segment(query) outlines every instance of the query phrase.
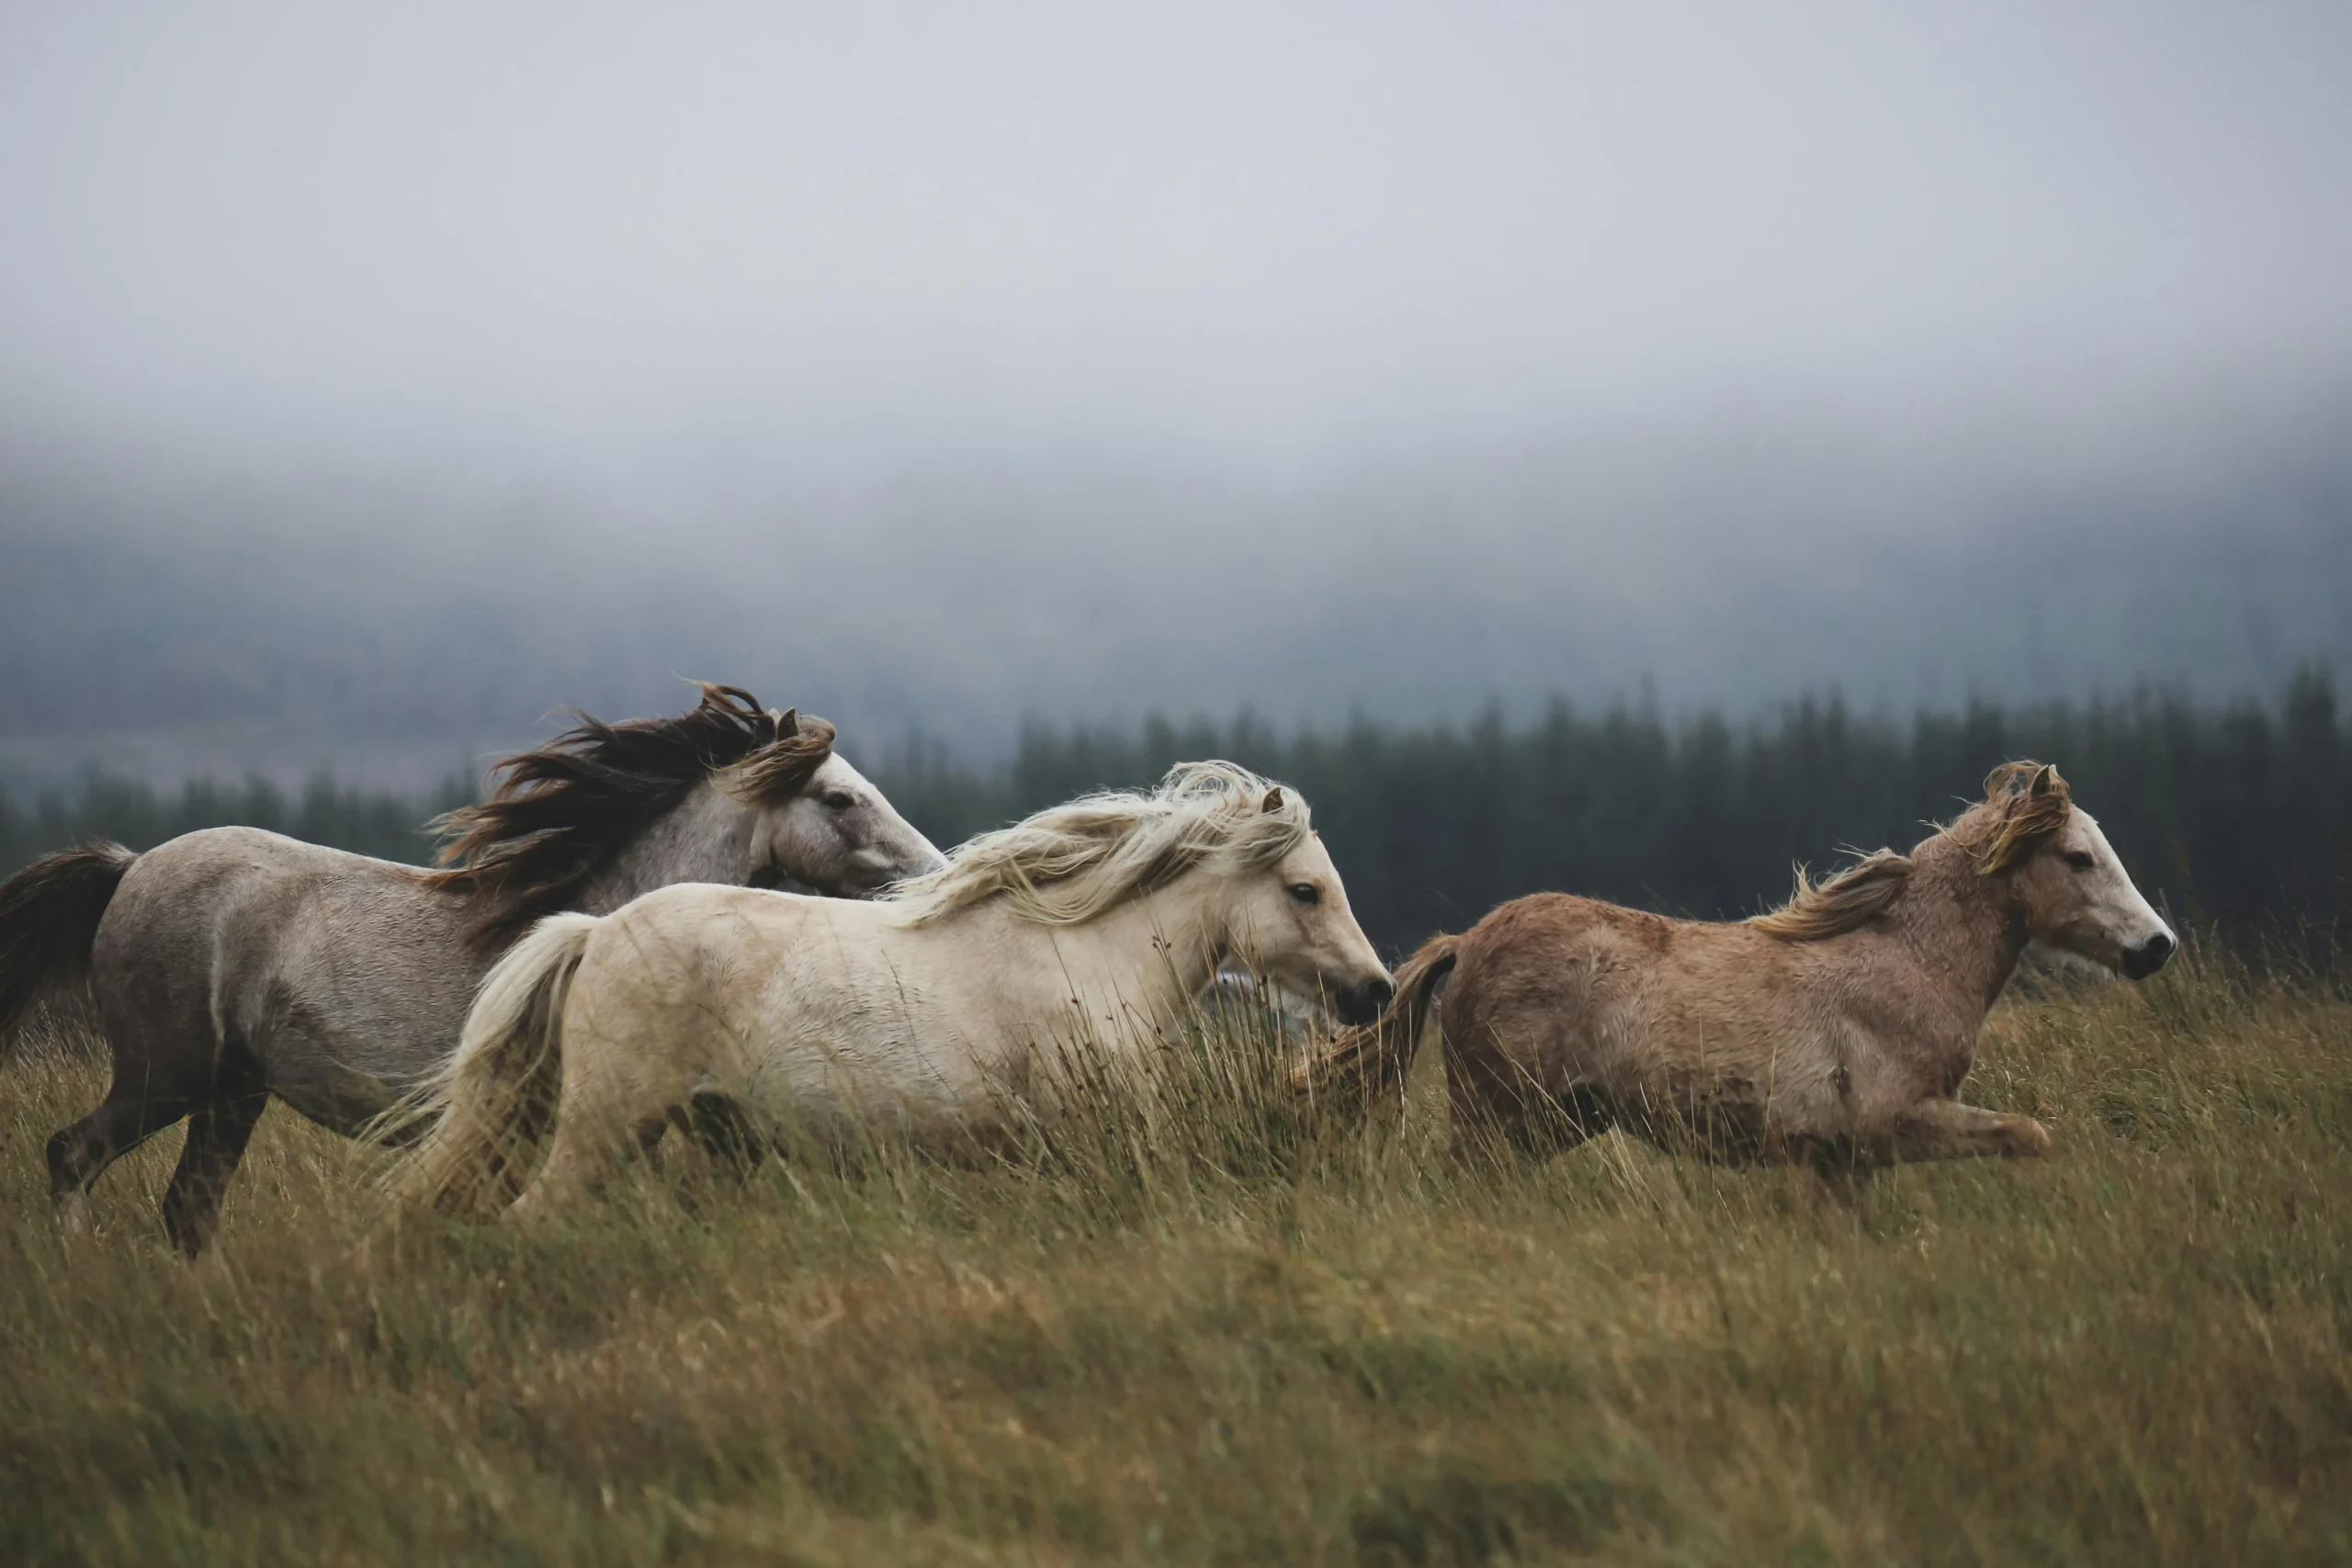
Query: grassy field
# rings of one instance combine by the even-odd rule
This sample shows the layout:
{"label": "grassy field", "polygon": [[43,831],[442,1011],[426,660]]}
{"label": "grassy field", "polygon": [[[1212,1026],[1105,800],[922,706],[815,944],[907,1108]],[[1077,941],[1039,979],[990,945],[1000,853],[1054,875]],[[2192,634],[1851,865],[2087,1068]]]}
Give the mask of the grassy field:
{"label": "grassy field", "polygon": [[851,1169],[771,1164],[741,1189],[682,1152],[585,1220],[541,1235],[385,1217],[359,1189],[371,1158],[276,1110],[265,1122],[215,1257],[191,1269],[164,1249],[153,1207],[176,1136],[119,1166],[100,1188],[95,1235],[62,1236],[48,1217],[40,1143],[98,1096],[95,1067],[28,1052],[0,1072],[0,1562],[1305,1562],[1431,1563],[1504,1559],[1693,1563],[2341,1562],[2352,1558],[2352,1008],[2236,976],[2179,965],[2150,985],[2002,1005],[1972,1097],[2046,1119],[2057,1148],[2041,1163],[1902,1168],[1849,1190],[1788,1169],[1714,1170],[1610,1138],[1544,1165],[1502,1173],[1452,1168],[1425,1072],[1403,1128],[1318,1148],[1240,1078],[1203,1077],[1176,1116],[1069,1129],[1020,1165],[990,1170],[877,1157]]}

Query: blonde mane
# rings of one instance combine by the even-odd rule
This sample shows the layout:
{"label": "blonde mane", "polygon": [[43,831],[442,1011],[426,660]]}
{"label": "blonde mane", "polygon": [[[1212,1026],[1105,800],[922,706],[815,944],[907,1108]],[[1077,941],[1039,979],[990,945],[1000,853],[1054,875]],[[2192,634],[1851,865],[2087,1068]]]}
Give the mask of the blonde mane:
{"label": "blonde mane", "polygon": [[1769,935],[1793,942],[1817,941],[1855,930],[1883,913],[1903,892],[1917,866],[1914,858],[1883,848],[1815,885],[1804,865],[1795,870],[1795,889],[1790,899],[1777,909],[1750,919],[1747,923]]}
{"label": "blonde mane", "polygon": [[[2064,826],[2072,808],[2070,788],[2053,767],[2031,761],[2014,761],[1996,767],[1985,780],[1985,799],[1938,830],[1935,838],[1950,838],[1968,853],[1980,877],[2009,870],[2039,843]],[[1936,840],[1931,838],[1908,856],[1882,848],[1817,885],[1798,866],[1795,891],[1784,906],[1746,922],[1765,934],[1793,942],[1817,941],[1858,929],[1884,913],[1903,893],[1917,866],[1916,856]]]}
{"label": "blonde mane", "polygon": [[1074,925],[1090,921],[1203,865],[1238,870],[1272,865],[1310,832],[1308,807],[1298,795],[1228,761],[1210,761],[1177,764],[1154,790],[1096,793],[1043,810],[1011,827],[974,838],[950,852],[944,869],[906,884],[888,897],[905,925],[922,926],[988,899],[1003,898],[1023,919],[1042,924]]}
{"label": "blonde mane", "polygon": [[2043,840],[2064,828],[2073,810],[2070,787],[2052,766],[2022,760],[1997,766],[1986,779],[1986,801],[1957,819],[1945,831],[1967,849],[1982,875],[1991,875],[2012,868]]}

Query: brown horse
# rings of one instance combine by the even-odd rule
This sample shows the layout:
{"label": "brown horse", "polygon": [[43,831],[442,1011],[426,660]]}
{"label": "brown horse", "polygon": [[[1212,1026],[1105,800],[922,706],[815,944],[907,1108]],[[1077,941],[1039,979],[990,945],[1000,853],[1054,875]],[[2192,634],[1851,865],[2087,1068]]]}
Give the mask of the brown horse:
{"label": "brown horse", "polygon": [[2175,951],[2176,937],[2132,884],[2093,818],[2077,808],[2054,768],[2020,761],[1990,775],[1984,800],[1904,856],[1882,850],[1817,886],[1803,878],[1786,907],[1741,923],[1678,920],[1567,895],[1535,895],[1499,907],[1467,933],[1431,940],[1397,973],[1396,999],[1378,1023],[1350,1032],[1295,1072],[1294,1088],[1306,1099],[1354,1107],[1401,1087],[1440,980],[1453,975],[1439,1008],[1457,1149],[1498,1136],[1524,1149],[1571,1144],[1617,1124],[1657,1142],[1729,1158],[1834,1157],[1867,1164],[1977,1155],[2039,1155],[2049,1136],[2033,1118],[1976,1109],[1959,1100],[1985,1016],[2031,941],[2086,956],[2137,980],[2156,971]]}
{"label": "brown horse", "polygon": [[441,870],[424,871],[241,827],[194,831],[138,856],[109,843],[50,855],[0,884],[0,1044],[43,990],[83,981],[113,1059],[113,1085],[102,1105],[49,1142],[52,1193],[71,1222],[83,1218],[89,1186],[121,1154],[184,1118],[189,1132],[163,1203],[166,1230],[185,1253],[201,1250],[256,1121],[273,1095],[329,1129],[356,1136],[453,1052],[481,974],[537,918],[564,909],[604,913],[668,883],[796,884],[828,895],[862,896],[940,867],[944,859],[833,747],[832,725],[764,708],[741,689],[704,684],[700,705],[681,717],[605,724],[588,718],[545,746],[500,763],[503,782],[489,800],[447,818]]}

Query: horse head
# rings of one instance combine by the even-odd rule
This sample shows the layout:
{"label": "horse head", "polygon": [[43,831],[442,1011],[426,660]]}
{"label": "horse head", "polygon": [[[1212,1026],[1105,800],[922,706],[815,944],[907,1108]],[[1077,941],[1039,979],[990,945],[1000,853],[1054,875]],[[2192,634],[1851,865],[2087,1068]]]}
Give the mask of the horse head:
{"label": "horse head", "polygon": [[887,886],[939,870],[945,859],[849,761],[832,750],[834,726],[790,709],[775,719],[778,739],[730,770],[724,786],[759,812],[752,831],[752,860],[760,874],[798,883],[826,895],[868,897]]}
{"label": "horse head", "polygon": [[1272,859],[1249,857],[1227,896],[1227,921],[1234,955],[1253,972],[1304,995],[1324,997],[1344,1023],[1367,1023],[1379,1017],[1395,992],[1391,976],[1353,915],[1339,872],[1317,835],[1306,829],[1305,803],[1277,785],[1267,791],[1257,810],[1260,818],[1293,819],[1289,843]]}
{"label": "horse head", "polygon": [[2137,888],[2096,819],[2072,802],[2069,787],[2054,768],[2045,764],[2014,763],[1998,770],[1987,781],[1988,806],[1996,809],[1994,830],[1977,849],[1980,871],[2007,878],[2031,940],[2093,960],[2136,981],[2161,969],[2177,947],[2177,937]]}

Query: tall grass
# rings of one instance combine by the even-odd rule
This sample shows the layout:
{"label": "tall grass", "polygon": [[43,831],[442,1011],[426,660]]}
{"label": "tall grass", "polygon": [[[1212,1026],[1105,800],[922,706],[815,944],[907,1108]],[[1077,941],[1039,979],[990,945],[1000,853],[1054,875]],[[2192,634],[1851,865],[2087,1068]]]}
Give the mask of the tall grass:
{"label": "tall grass", "polygon": [[675,1149],[590,1212],[528,1234],[386,1213],[365,1194],[377,1157],[273,1110],[248,1160],[214,1257],[183,1267],[162,1243],[154,1208],[173,1140],[137,1154],[100,1186],[93,1235],[62,1236],[48,1217],[40,1142],[98,1098],[98,1069],[74,1055],[26,1051],[0,1072],[0,1562],[1272,1562],[1421,1563],[1580,1556],[1630,1562],[2321,1562],[2352,1557],[2352,1008],[2320,993],[2208,964],[2126,987],[2013,998],[1997,1010],[1973,1097],[2044,1118],[2058,1142],[2044,1162],[1904,1168],[1849,1190],[1791,1169],[1721,1170],[1610,1137],[1544,1164],[1456,1169],[1427,1060],[1403,1124],[1336,1143],[1289,1119],[1262,1028],[1227,1028],[1164,1066],[1157,1103],[1089,1093],[992,1154],[947,1162],[897,1150],[773,1161],[742,1177]]}

